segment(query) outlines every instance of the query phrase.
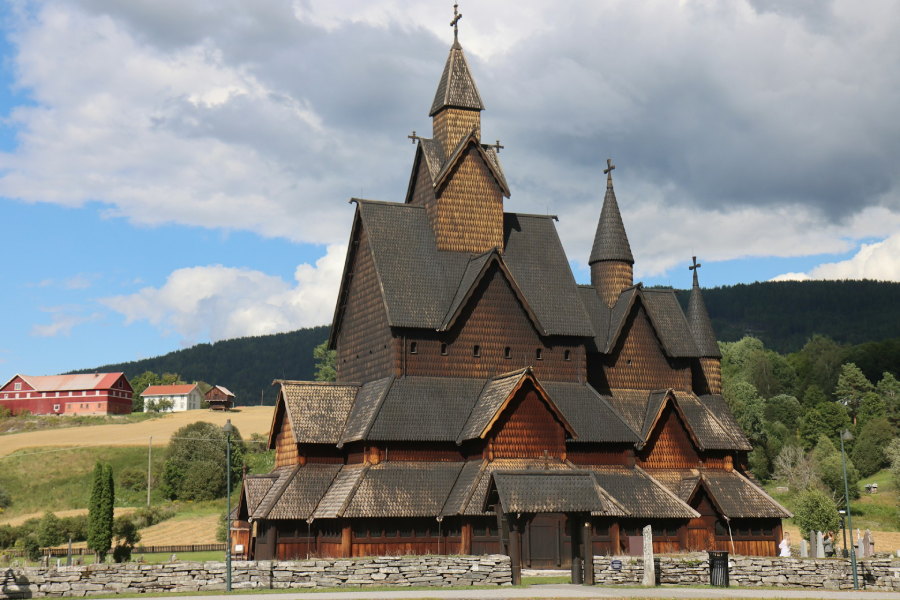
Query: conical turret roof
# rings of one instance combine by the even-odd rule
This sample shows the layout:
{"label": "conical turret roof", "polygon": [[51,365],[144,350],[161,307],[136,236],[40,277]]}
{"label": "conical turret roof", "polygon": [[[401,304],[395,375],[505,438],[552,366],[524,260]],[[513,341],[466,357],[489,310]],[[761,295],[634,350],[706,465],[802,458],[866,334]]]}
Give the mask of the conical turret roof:
{"label": "conical turret roof", "polygon": [[449,107],[479,110],[484,110],[484,106],[468,65],[462,46],[455,40],[451,48],[429,115],[433,116],[444,108]]}
{"label": "conical turret roof", "polygon": [[697,268],[693,267],[693,284],[687,310],[687,318],[692,335],[698,348],[701,357],[714,358],[721,358],[721,353],[718,346],[715,334],[704,303],[701,290],[698,281]]}
{"label": "conical turret roof", "polygon": [[606,260],[615,260],[627,262],[633,265],[634,261],[615,195],[610,174],[607,183],[607,189],[590,257],[589,264]]}

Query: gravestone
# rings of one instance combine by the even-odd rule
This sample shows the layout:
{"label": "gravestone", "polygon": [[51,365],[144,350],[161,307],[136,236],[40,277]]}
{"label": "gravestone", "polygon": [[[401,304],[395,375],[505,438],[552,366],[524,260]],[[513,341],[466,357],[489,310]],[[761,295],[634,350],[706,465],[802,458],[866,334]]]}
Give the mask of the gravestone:
{"label": "gravestone", "polygon": [[874,544],[874,538],[870,529],[866,529],[863,540],[864,540],[866,555],[868,557],[873,557],[875,552]]}
{"label": "gravestone", "polygon": [[818,531],[816,539],[816,558],[825,558],[824,543],[822,531]]}
{"label": "gravestone", "polygon": [[655,569],[652,539],[652,527],[648,525],[643,528],[643,586],[648,587],[655,587]]}
{"label": "gravestone", "polygon": [[806,540],[801,540],[800,549],[800,557],[803,558],[809,558],[808,544]]}
{"label": "gravestone", "polygon": [[817,549],[816,538],[815,532],[811,530],[809,533],[809,545],[810,557],[814,559],[820,557],[816,553]]}

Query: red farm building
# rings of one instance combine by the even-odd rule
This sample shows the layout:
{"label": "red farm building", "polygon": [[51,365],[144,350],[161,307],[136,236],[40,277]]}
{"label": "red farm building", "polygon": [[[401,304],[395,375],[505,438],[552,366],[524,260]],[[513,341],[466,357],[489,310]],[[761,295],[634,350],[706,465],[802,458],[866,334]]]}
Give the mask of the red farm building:
{"label": "red farm building", "polygon": [[33,414],[87,414],[91,415],[130,414],[132,410],[132,401],[133,389],[123,372],[115,373],[74,374],[46,376],[32,376],[17,374],[0,387],[0,405],[7,407],[16,415],[26,410]]}

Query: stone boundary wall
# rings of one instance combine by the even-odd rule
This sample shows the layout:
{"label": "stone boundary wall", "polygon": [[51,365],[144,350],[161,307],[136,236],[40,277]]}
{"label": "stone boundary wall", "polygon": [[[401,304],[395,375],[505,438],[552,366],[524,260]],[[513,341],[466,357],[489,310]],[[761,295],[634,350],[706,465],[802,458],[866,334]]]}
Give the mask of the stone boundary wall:
{"label": "stone boundary wall", "polygon": [[[390,586],[436,586],[511,585],[511,573],[509,557],[491,555],[486,556],[428,556],[378,557],[351,559],[314,559],[302,561],[261,561],[257,562],[237,561],[232,562],[232,589],[271,589]],[[90,565],[44,569],[35,567],[0,569],[0,599],[12,599],[118,593],[131,595],[144,593],[225,590],[225,562],[182,562],[157,565],[131,563]]]}
{"label": "stone boundary wall", "polygon": [[[729,556],[729,581],[731,586],[759,586],[853,590],[852,573],[849,559],[814,559]],[[704,553],[693,553],[676,556],[659,556],[662,584],[685,585],[709,585],[708,555]],[[643,575],[643,557],[623,556],[594,556],[595,583],[599,585],[612,585],[616,584],[641,585]],[[860,589],[883,591],[900,591],[900,560],[885,559],[859,559],[857,566]],[[612,563],[616,560],[621,561],[621,570],[613,570]]]}

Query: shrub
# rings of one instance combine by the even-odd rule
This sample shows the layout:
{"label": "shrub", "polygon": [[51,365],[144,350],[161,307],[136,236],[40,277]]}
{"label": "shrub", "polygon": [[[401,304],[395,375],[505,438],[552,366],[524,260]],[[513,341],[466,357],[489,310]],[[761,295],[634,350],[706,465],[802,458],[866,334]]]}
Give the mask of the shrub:
{"label": "shrub", "polygon": [[869,421],[862,429],[852,453],[852,459],[862,477],[868,477],[888,466],[888,460],[884,451],[895,437],[896,431],[886,418],[881,417]]}
{"label": "shrub", "polygon": [[129,515],[117,518],[114,522],[113,533],[116,540],[116,544],[113,553],[113,558],[117,563],[126,562],[130,560],[133,549],[140,540],[141,536],[135,523]]}
{"label": "shrub", "polygon": [[150,527],[156,524],[167,520],[173,517],[178,513],[174,506],[153,506],[139,509],[132,513],[131,519],[139,529]]}
{"label": "shrub", "polygon": [[[825,487],[837,498],[843,498],[845,490],[842,457],[838,454],[834,454],[825,458],[820,464],[818,470],[819,477]],[[847,458],[846,462],[847,484],[851,500],[860,498],[859,484],[859,474],[852,461]],[[841,505],[845,504],[841,501]]]}
{"label": "shrub", "polygon": [[14,546],[18,536],[18,530],[10,525],[2,525],[0,528],[0,548],[6,549]]}
{"label": "shrub", "polygon": [[127,469],[120,472],[118,485],[122,488],[134,492],[145,491],[147,484],[147,472],[137,469]]}
{"label": "shrub", "polygon": [[12,505],[12,499],[8,492],[4,489],[0,488],[0,509],[5,509]]}
{"label": "shrub", "polygon": [[46,511],[41,520],[36,535],[38,543],[43,547],[53,547],[61,545],[65,540],[64,533],[62,529],[60,520],[52,511]]}
{"label": "shrub", "polygon": [[86,541],[88,534],[88,515],[79,515],[60,518],[60,525],[64,535],[65,540],[71,539],[74,542]]}
{"label": "shrub", "polygon": [[837,507],[834,501],[824,491],[812,489],[801,494],[797,500],[795,514],[795,521],[802,535],[806,536],[809,531],[836,531],[839,527],[840,519]]}
{"label": "shrub", "polygon": [[190,500],[210,500],[223,497],[226,492],[227,476],[230,476],[233,488],[241,480],[241,465],[244,459],[245,449],[240,434],[236,429],[232,436],[231,451],[231,474],[226,474],[226,436],[221,428],[211,423],[201,421],[187,425],[176,431],[166,452],[166,459],[162,477],[162,491],[169,499]]}

